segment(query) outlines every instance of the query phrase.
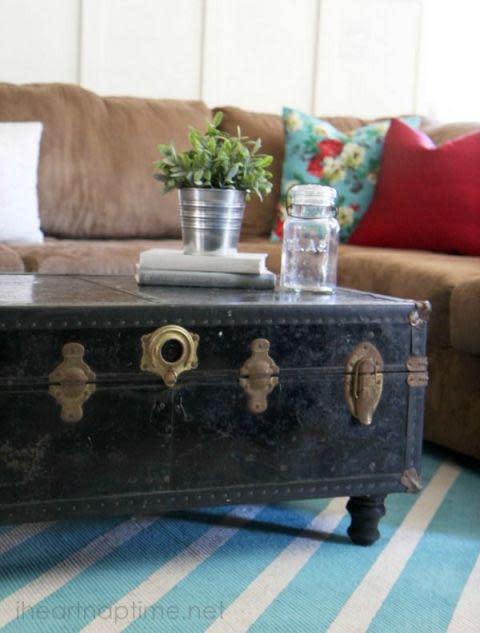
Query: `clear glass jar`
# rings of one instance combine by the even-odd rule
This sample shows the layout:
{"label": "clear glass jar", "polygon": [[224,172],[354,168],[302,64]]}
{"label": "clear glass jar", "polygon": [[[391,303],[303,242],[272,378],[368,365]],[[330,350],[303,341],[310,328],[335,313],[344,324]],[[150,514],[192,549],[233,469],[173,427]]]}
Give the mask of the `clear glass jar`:
{"label": "clear glass jar", "polygon": [[336,285],[339,234],[340,227],[336,217],[335,201],[337,192],[333,188],[318,185],[296,185],[289,190],[287,196],[291,199],[287,204],[288,216],[284,225],[280,284],[282,289],[328,293],[334,292]]}

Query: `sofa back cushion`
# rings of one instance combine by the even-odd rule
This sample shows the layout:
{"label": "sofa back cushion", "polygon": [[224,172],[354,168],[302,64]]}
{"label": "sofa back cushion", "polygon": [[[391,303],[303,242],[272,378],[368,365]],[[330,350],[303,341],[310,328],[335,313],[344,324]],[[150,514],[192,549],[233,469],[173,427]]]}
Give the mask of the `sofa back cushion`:
{"label": "sofa back cushion", "polygon": [[[274,226],[277,214],[277,206],[279,201],[282,175],[282,167],[284,156],[284,129],[281,115],[253,112],[234,107],[226,106],[214,108],[214,112],[220,110],[225,113],[220,128],[232,134],[237,134],[237,125],[241,128],[242,133],[254,139],[258,138],[262,139],[262,152],[273,155],[274,161],[271,167],[273,175],[273,192],[262,201],[253,195],[247,206],[242,231],[242,238],[263,237],[268,236]],[[321,117],[341,132],[345,133],[372,122],[386,119],[386,117],[381,117],[377,119],[362,119],[357,117],[341,116]],[[421,121],[420,128],[423,129],[428,126],[432,126],[432,122],[420,116]]]}
{"label": "sofa back cushion", "polygon": [[42,228],[46,235],[80,238],[105,237],[179,237],[181,233],[175,192],[162,196],[160,184],[152,178],[152,162],[158,157],[157,144],[173,141],[181,149],[188,147],[188,125],[203,127],[212,113],[203,103],[195,101],[160,100],[122,97],[101,97],[78,86],[60,84],[16,85],[2,83],[0,87],[0,121],[41,121],[44,125],[39,168],[39,199]]}
{"label": "sofa back cushion", "polygon": [[422,129],[433,141],[437,146],[454,139],[469,133],[480,131],[480,123],[458,122],[460,123],[449,123],[441,125],[428,126]]}

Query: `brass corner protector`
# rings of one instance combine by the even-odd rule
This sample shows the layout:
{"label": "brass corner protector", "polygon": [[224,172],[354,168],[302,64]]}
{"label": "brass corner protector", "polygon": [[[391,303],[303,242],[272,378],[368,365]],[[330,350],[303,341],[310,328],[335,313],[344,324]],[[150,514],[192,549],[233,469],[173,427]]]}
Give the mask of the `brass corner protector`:
{"label": "brass corner protector", "polygon": [[419,327],[428,321],[432,310],[431,305],[429,301],[416,301],[415,304],[415,308],[409,315],[409,321],[412,327]]}
{"label": "brass corner protector", "polygon": [[414,493],[419,492],[422,488],[421,479],[415,468],[412,467],[404,471],[400,481],[402,485],[406,488],[408,492]]}
{"label": "brass corner protector", "polygon": [[268,405],[267,397],[271,393],[278,383],[279,368],[269,355],[270,344],[267,339],[254,339],[250,345],[251,355],[240,369],[240,375],[239,382],[245,393],[248,401],[247,407],[250,412],[255,413],[262,413],[267,409]]}
{"label": "brass corner protector", "polygon": [[96,378],[95,374],[84,361],[85,348],[80,343],[72,342],[64,345],[62,349],[63,360],[49,376],[49,392],[61,408],[61,420],[73,423],[80,421],[83,416],[83,406],[96,390],[95,382]]}

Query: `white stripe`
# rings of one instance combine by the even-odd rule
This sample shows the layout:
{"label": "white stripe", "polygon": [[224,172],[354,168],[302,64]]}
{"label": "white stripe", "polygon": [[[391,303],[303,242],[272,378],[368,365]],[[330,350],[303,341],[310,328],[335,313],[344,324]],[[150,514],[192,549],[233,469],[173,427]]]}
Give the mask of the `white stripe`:
{"label": "white stripe", "polygon": [[362,633],[366,631],[387,596],[398,579],[432,519],[443,501],[446,494],[460,473],[460,467],[449,463],[444,463],[439,468],[388,543],[367,573],[361,583],[346,602],[329,628],[327,633]]}
{"label": "white stripe", "polygon": [[[137,618],[141,615],[139,609],[131,610],[127,606],[136,605],[141,605],[142,613],[157,602],[169,591],[237,533],[241,527],[249,521],[264,508],[260,506],[247,506],[236,508],[226,516],[220,524],[210,529],[183,550],[160,567],[148,578],[130,592],[122,597],[118,602],[107,609],[82,630],[82,633],[112,633],[122,631]],[[236,527],[229,528],[221,524],[228,522],[232,517],[240,519]],[[119,621],[111,615],[122,612],[122,617]]]}
{"label": "white stripe", "polygon": [[45,530],[55,522],[44,522],[42,523],[33,523],[18,525],[5,534],[0,536],[0,555],[4,554],[8,551],[19,545],[35,535]]}
{"label": "white stripe", "polygon": [[92,541],[87,545],[42,574],[34,580],[11,594],[0,602],[0,626],[4,626],[21,615],[20,611],[25,604],[25,613],[27,608],[35,605],[59,589],[91,565],[105,557],[119,546],[153,523],[157,518],[139,520],[135,519],[124,522]]}
{"label": "white stripe", "polygon": [[479,556],[463,590],[450,623],[447,633],[477,633],[480,629],[480,556]]}
{"label": "white stripe", "polygon": [[[299,536],[294,538],[284,550],[272,561],[207,630],[210,633],[224,633],[228,630],[237,633],[248,631],[251,626],[306,564],[332,531],[333,532],[345,515],[346,498],[336,498],[330,502],[326,508],[313,519],[307,527]],[[312,531],[318,531],[318,538],[313,539],[307,535]]]}

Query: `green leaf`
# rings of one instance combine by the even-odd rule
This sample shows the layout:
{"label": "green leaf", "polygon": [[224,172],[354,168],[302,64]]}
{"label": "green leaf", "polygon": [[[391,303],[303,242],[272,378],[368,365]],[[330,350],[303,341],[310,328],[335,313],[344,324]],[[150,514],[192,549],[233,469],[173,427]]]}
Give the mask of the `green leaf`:
{"label": "green leaf", "polygon": [[218,128],[218,127],[222,121],[224,116],[224,113],[220,111],[217,111],[214,116],[212,121],[212,125],[216,128]]}

